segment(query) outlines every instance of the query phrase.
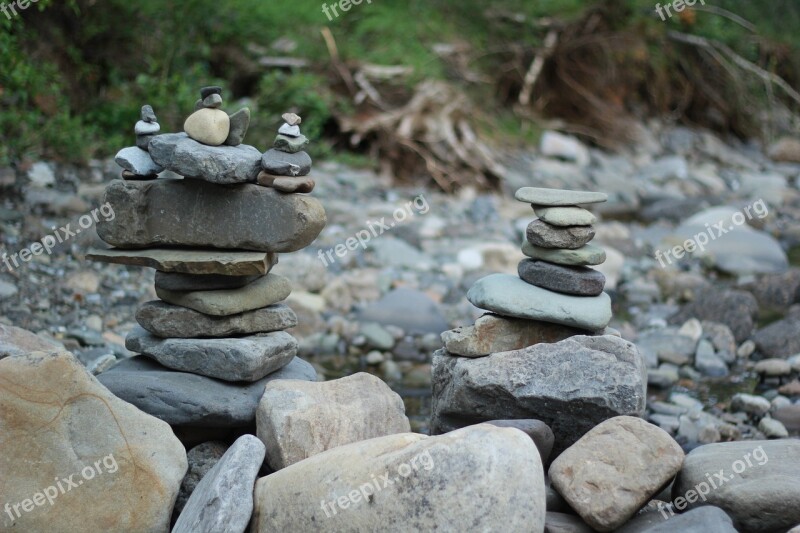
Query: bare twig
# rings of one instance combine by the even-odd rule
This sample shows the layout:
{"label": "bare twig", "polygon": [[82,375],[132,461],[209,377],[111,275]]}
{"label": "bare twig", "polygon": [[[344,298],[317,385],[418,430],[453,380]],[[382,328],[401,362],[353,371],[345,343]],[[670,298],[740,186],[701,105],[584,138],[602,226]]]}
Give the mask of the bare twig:
{"label": "bare twig", "polygon": [[555,30],[550,30],[547,35],[544,41],[544,47],[535,57],[528,70],[524,79],[522,91],[519,96],[519,104],[526,107],[530,102],[533,88],[544,66],[545,62],[550,56],[558,41],[558,32]]}
{"label": "bare twig", "polygon": [[340,59],[337,45],[331,31],[328,27],[323,27],[321,30],[322,35],[329,53],[333,65],[341,77],[344,83],[346,84],[351,95],[356,95],[357,89],[351,74],[349,70],[344,66]]}

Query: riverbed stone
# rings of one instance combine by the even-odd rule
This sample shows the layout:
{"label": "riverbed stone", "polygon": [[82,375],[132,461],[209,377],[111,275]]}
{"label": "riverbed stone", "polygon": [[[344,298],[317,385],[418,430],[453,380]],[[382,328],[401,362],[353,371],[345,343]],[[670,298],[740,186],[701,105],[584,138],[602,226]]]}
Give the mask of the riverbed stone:
{"label": "riverbed stone", "polygon": [[244,287],[262,276],[231,276],[208,274],[210,275],[196,275],[177,273],[156,271],[155,276],[155,286],[164,289],[178,291],[207,290],[213,290],[232,289]]}
{"label": "riverbed stone", "polygon": [[285,193],[311,193],[315,187],[315,181],[307,176],[292,177],[290,176],[278,176],[270,174],[263,170],[257,177],[257,183],[262,186],[269,187]]}
{"label": "riverbed stone", "polygon": [[655,511],[639,514],[616,532],[619,533],[738,533],[727,513],[718,507],[706,505],[691,510],[682,514],[677,514],[663,502],[659,502]]}
{"label": "riverbed stone", "polygon": [[[316,531],[327,533],[346,531],[486,531],[496,529],[500,523],[506,531],[543,531],[546,508],[544,477],[540,458],[533,442],[520,431],[482,424],[436,437],[407,433],[387,436],[337,447],[259,479],[255,491],[255,509],[251,530],[255,533],[279,531]],[[469,479],[468,490],[464,489],[464,479]]]}
{"label": "riverbed stone", "polygon": [[228,185],[240,183],[253,183],[261,169],[260,161],[261,155],[259,150],[251,146],[243,144],[236,146],[210,146],[199,143],[189,137],[184,133],[155,135],[149,143],[149,152],[154,161],[165,168],[185,177],[220,184]]}
{"label": "riverbed stone", "polygon": [[522,250],[523,254],[533,259],[541,260],[561,265],[572,266],[592,266],[599,265],[605,262],[606,258],[606,252],[600,247],[590,244],[574,250],[545,248],[533,245],[526,240],[522,246]]}
{"label": "riverbed stone", "polygon": [[254,506],[253,497],[254,485],[265,456],[265,447],[259,439],[251,435],[244,435],[236,440],[211,470],[203,478],[195,489],[172,529],[172,533],[199,533],[244,532],[249,524]]}
{"label": "riverbed stone", "polygon": [[373,375],[361,372],[350,376],[329,381],[315,383],[278,380],[267,385],[257,411],[257,425],[258,437],[267,445],[267,463],[276,471],[335,447],[383,436],[411,431],[402,399],[381,380]]}
{"label": "riverbed stone", "polygon": [[493,314],[486,314],[476,320],[475,324],[471,326],[463,326],[442,333],[441,337],[446,349],[450,354],[468,357],[481,357],[494,353],[521,349],[539,343],[554,343],[576,335],[586,335],[585,330],[544,322],[500,316]]}
{"label": "riverbed stone", "polygon": [[555,441],[553,453],[557,455],[602,421],[619,415],[644,416],[647,379],[645,363],[634,345],[618,337],[608,336],[577,336],[554,344],[537,344],[521,350],[496,353],[476,359],[453,356],[442,350],[435,352],[432,365],[432,407],[431,432],[441,433],[463,426],[496,419],[534,418],[543,421],[553,430]]}
{"label": "riverbed stone", "polygon": [[681,448],[667,432],[639,418],[627,416],[621,416],[604,421],[590,431],[554,460],[549,470],[549,476],[555,488],[590,526],[601,532],[613,531],[625,523],[675,476],[682,466],[684,454]]}
{"label": "riverbed stone", "polygon": [[220,338],[280,331],[294,327],[298,322],[295,312],[285,304],[277,304],[238,314],[222,317],[204,314],[189,308],[155,300],[144,304],[136,311],[136,320],[146,330],[158,337],[167,338]]}
{"label": "riverbed stone", "polygon": [[200,143],[211,146],[218,146],[223,144],[229,135],[230,129],[230,118],[228,114],[218,109],[210,108],[206,107],[191,114],[186,120],[184,124],[184,130],[189,137]]}
{"label": "riverbed stone", "polygon": [[316,382],[316,372],[311,364],[296,357],[288,365],[258,381],[233,383],[194,374],[171,370],[144,356],[136,356],[122,361],[107,371],[98,376],[98,380],[118,397],[173,426],[183,426],[209,428],[230,428],[251,427],[255,422],[256,410],[267,382],[278,379],[292,379]]}
{"label": "riverbed stone", "polygon": [[197,180],[161,179],[149,181],[113,180],[106,189],[104,201],[114,209],[114,220],[99,219],[96,233],[108,244],[122,248],[136,248],[178,246],[248,250],[271,252],[293,252],[308,246],[319,234],[327,222],[324,207],[314,198],[302,195],[284,195],[275,190],[248,183],[235,187],[225,187]]}
{"label": "riverbed stone", "polygon": [[538,450],[543,464],[547,464],[554,444],[554,436],[552,431],[543,421],[532,419],[510,419],[508,420],[494,420],[488,421],[485,423],[500,427],[514,428],[518,429],[526,434],[532,439]]}
{"label": "riverbed stone", "polygon": [[223,144],[230,146],[240,146],[243,142],[249,127],[251,116],[250,109],[245,107],[230,115],[230,128],[229,133]]}
{"label": "riverbed stone", "polygon": [[180,491],[173,511],[173,515],[182,511],[191,495],[199,483],[221,458],[225,453],[229,447],[225,442],[219,441],[207,441],[193,447],[187,452],[188,468],[187,473],[182,482]]}
{"label": "riverbed stone", "polygon": [[136,327],[126,338],[126,348],[154,359],[168,368],[233,382],[242,381],[256,381],[288,364],[296,356],[298,345],[297,340],[284,331],[234,338],[194,339],[163,339],[152,335],[141,327]]}
{"label": "riverbed stone", "polygon": [[47,339],[24,329],[8,325],[0,324],[0,359],[11,356],[22,355],[33,352],[43,352],[64,351],[63,345],[54,341]]}
{"label": "riverbed stone", "polygon": [[161,248],[137,250],[109,249],[92,248],[87,252],[86,259],[101,262],[154,268],[160,271],[202,275],[215,274],[230,276],[240,276],[263,275],[269,272],[278,259],[277,254],[260,252],[221,250],[194,250]]}
{"label": "riverbed stone", "polygon": [[680,311],[669,319],[670,323],[680,325],[693,317],[703,321],[717,322],[727,325],[731,330],[737,342],[742,344],[752,333],[759,308],[755,299],[749,292],[733,289],[721,290],[717,288],[701,288],[694,293],[694,299],[682,307]]}
{"label": "riverbed stone", "polygon": [[295,153],[287,153],[273,148],[266,151],[261,158],[261,165],[262,169],[270,174],[281,176],[290,176],[295,177],[308,175],[311,169],[312,161],[310,157],[306,152],[302,151]]}
{"label": "riverbed stone", "polygon": [[597,218],[594,214],[587,210],[579,207],[550,207],[535,205],[533,207],[536,214],[541,220],[549,224],[562,227],[569,226],[589,226],[596,222]]}
{"label": "riverbed stone", "polygon": [[477,281],[468,292],[467,298],[475,306],[498,314],[520,318],[550,322],[592,331],[601,330],[607,326],[612,318],[611,301],[608,295],[604,293],[593,297],[581,297],[555,293],[532,285],[515,276],[506,274],[493,274]]}
{"label": "riverbed stone", "polygon": [[519,277],[527,283],[556,292],[578,296],[596,296],[602,293],[605,283],[605,276],[599,271],[586,267],[565,266],[531,259],[525,259],[519,263],[518,270]]}
{"label": "riverbed stone", "polygon": [[[732,517],[736,529],[754,533],[784,531],[800,523],[800,441],[791,439],[766,441],[744,441],[709,444],[694,449],[686,457],[684,465],[675,481],[672,491],[673,501],[678,512],[704,505],[711,505],[719,507]],[[716,487],[708,491],[705,501],[695,498],[693,503],[687,495],[690,490],[696,490],[701,483],[708,483],[709,473],[720,473],[724,476],[725,481],[712,474]]]}
{"label": "riverbed stone", "polygon": [[529,224],[527,228],[526,235],[528,242],[536,246],[553,249],[570,249],[572,250],[581,248],[594,238],[595,232],[593,226],[575,226],[561,227],[551,225],[537,218]]}
{"label": "riverbed stone", "polygon": [[127,147],[119,151],[115,157],[115,162],[124,169],[138,176],[153,176],[159,174],[164,171],[164,167],[155,162],[148,152],[138,147]]}
{"label": "riverbed stone", "polygon": [[800,329],[800,315],[796,314],[791,314],[785,318],[774,322],[760,329],[753,335],[753,339],[759,352],[766,357],[772,357],[785,358],[800,353],[800,335],[797,334]]}
{"label": "riverbed stone", "polygon": [[[0,426],[3,434],[0,445],[0,500],[11,505],[0,516],[0,528],[4,531],[168,531],[171,511],[187,466],[186,451],[168,425],[118,398],[96,381],[73,355],[67,352],[48,353],[33,352],[4,358],[0,363],[3,385],[0,389]],[[64,481],[65,491],[59,493],[55,480],[70,476],[75,485],[71,489]]]}
{"label": "riverbed stone", "polygon": [[518,201],[531,204],[538,206],[557,207],[565,207],[606,202],[608,198],[606,194],[597,192],[577,191],[561,189],[553,189],[533,187],[523,187],[516,191],[515,197]]}
{"label": "riverbed stone", "polygon": [[270,306],[286,299],[292,291],[291,284],[287,278],[274,274],[267,274],[251,284],[238,289],[207,291],[169,291],[164,289],[156,288],[156,295],[165,302],[189,308],[204,314],[215,316],[229,316]]}

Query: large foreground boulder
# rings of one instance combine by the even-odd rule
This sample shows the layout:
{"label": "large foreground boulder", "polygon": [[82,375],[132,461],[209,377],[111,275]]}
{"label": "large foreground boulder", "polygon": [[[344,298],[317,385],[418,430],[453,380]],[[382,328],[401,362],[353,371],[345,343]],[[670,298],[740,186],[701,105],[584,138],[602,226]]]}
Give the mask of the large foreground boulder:
{"label": "large foreground boulder", "polygon": [[262,533],[278,531],[309,532],[375,531],[405,532],[410,531],[491,531],[501,527],[505,531],[543,532],[545,516],[545,489],[542,465],[536,447],[528,436],[515,429],[499,428],[483,424],[436,437],[406,433],[382,437],[335,448],[290,466],[257,482],[255,494],[255,512],[250,531]]}
{"label": "large foreground boulder", "polygon": [[148,181],[115,180],[108,185],[104,199],[114,210],[115,218],[108,221],[101,219],[97,224],[97,234],[108,244],[122,248],[141,248],[163,246],[187,246],[272,252],[292,252],[308,246],[318,235],[326,223],[325,211],[317,200],[306,195],[285,195],[274,189],[247,184],[229,188],[199,180],[159,179]]}
{"label": "large foreground boulder", "polygon": [[21,355],[36,351],[50,352],[53,351],[63,351],[65,347],[55,342],[44,338],[22,328],[0,324],[0,359],[10,356]]}
{"label": "large foreground boulder", "polygon": [[344,378],[319,383],[284,380],[277,380],[267,384],[257,412],[257,423],[258,435],[267,446],[267,461],[271,468],[278,470],[334,447],[382,436],[411,431],[402,399],[379,378],[367,373],[358,373]]}
{"label": "large foreground boulder", "polygon": [[453,356],[442,350],[435,352],[432,367],[432,433],[440,433],[475,423],[497,419],[521,418],[542,420],[553,430],[555,437],[553,453],[557,455],[600,422],[619,415],[644,416],[647,379],[645,363],[633,344],[615,336],[577,336],[554,344],[539,344],[520,350],[497,353],[474,359]]}
{"label": "large foreground boulder", "polygon": [[54,353],[34,352],[28,355],[7,357],[0,362],[0,498],[6,506],[0,518],[1,531],[39,532],[52,531],[110,531],[143,532],[166,531],[181,481],[187,469],[186,452],[168,425],[116,397],[91,376],[74,356],[66,352]]}

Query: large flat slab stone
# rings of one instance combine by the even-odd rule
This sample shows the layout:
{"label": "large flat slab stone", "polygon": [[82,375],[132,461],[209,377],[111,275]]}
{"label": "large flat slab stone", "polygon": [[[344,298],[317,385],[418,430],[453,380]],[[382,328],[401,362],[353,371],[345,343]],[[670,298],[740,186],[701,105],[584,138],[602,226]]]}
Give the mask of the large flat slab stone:
{"label": "large flat slab stone", "polygon": [[222,250],[198,250],[159,248],[140,250],[102,249],[93,248],[88,251],[86,258],[94,261],[117,264],[154,268],[161,271],[194,274],[220,274],[232,276],[266,275],[277,262],[278,256],[272,253]]}
{"label": "large flat slab stone", "polygon": [[107,186],[104,201],[114,209],[114,220],[101,219],[97,224],[97,233],[104,242],[120,248],[137,248],[179,246],[206,248],[251,250],[269,252],[291,252],[304,248],[314,241],[327,222],[325,211],[319,201],[307,195],[287,195],[270,188],[246,184],[233,187],[226,187],[198,180],[160,179],[148,181],[114,180]]}
{"label": "large flat slab stone", "polygon": [[532,285],[515,276],[506,274],[493,274],[477,281],[468,292],[467,298],[475,306],[501,315],[555,323],[592,331],[603,330],[612,319],[611,300],[605,292],[593,297],[582,297],[556,293]]}
{"label": "large flat slab stone", "polygon": [[316,381],[316,372],[311,364],[296,357],[288,365],[256,382],[243,382],[233,383],[188,373],[171,370],[144,356],[137,356],[125,360],[98,376],[98,380],[118,397],[134,405],[143,411],[174,426],[184,426],[214,428],[234,428],[254,425],[257,406],[268,382],[277,379],[297,379],[307,381]]}
{"label": "large flat slab stone", "polygon": [[163,339],[152,335],[140,326],[127,335],[126,348],[134,352],[148,356],[169,368],[233,382],[242,381],[256,381],[288,364],[296,356],[298,344],[295,338],[285,332],[278,332],[234,338],[194,339]]}
{"label": "large flat slab stone", "polygon": [[238,289],[206,291],[170,291],[156,287],[156,294],[162,300],[175,305],[183,306],[208,315],[219,316],[229,316],[270,306],[286,299],[292,291],[291,283],[287,278],[274,274],[269,274],[246,286]]}
{"label": "large flat slab stone", "polygon": [[284,304],[278,304],[235,315],[219,317],[205,314],[186,307],[171,304],[158,300],[144,303],[136,312],[136,320],[146,330],[156,336],[164,338],[221,338],[285,330],[297,325],[297,317],[293,310]]}
{"label": "large flat slab stone", "polygon": [[157,164],[180,175],[219,184],[254,183],[261,168],[261,151],[249,145],[227,146],[210,146],[202,144],[190,138],[184,133],[155,135],[150,141],[148,148],[149,154]]}
{"label": "large flat slab stone", "polygon": [[607,194],[596,192],[566,190],[531,187],[521,187],[515,194],[515,198],[519,201],[540,206],[552,207],[567,206],[576,206],[586,204],[602,203],[607,201]]}

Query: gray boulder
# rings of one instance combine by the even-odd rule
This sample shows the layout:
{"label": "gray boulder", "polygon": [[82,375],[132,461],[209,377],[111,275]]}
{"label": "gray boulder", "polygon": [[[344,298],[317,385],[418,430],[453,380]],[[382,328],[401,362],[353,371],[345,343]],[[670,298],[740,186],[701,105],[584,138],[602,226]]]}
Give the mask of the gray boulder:
{"label": "gray boulder", "polygon": [[182,176],[219,184],[254,183],[260,170],[261,153],[254,147],[241,144],[237,146],[210,146],[202,144],[190,138],[184,133],[154,135],[149,144],[149,154],[157,164]]}

